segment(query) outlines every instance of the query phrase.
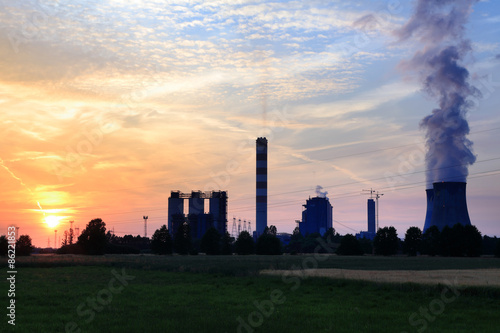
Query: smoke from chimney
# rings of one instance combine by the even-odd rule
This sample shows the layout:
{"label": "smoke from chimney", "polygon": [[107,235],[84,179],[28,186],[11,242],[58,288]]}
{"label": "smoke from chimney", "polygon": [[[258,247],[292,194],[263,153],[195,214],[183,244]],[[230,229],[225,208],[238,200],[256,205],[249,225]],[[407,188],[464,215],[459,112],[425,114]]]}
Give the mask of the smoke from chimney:
{"label": "smoke from chimney", "polygon": [[318,185],[317,184],[315,192],[317,196],[321,198],[327,198],[327,196],[328,192],[326,191],[320,191],[324,188],[322,186]]}
{"label": "smoke from chimney", "polygon": [[400,67],[406,70],[416,71],[423,76],[423,90],[438,100],[439,106],[421,121],[421,128],[426,129],[426,142],[428,149],[426,156],[426,174],[427,188],[431,190],[433,183],[445,181],[458,182],[465,182],[468,174],[468,166],[473,164],[477,158],[472,151],[472,142],[465,137],[469,134],[469,126],[465,117],[472,104],[467,98],[471,96],[480,96],[479,90],[469,84],[469,71],[461,64],[466,56],[471,50],[470,42],[464,38],[464,27],[472,10],[472,6],[478,0],[419,0],[412,17],[397,33],[401,42],[413,37],[423,44],[423,48],[414,55],[412,59],[401,63]]}

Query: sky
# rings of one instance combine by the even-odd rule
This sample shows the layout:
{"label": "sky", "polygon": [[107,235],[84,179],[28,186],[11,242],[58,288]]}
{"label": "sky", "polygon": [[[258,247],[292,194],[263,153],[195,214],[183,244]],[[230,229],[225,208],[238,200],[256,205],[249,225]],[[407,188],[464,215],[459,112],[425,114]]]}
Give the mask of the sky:
{"label": "sky", "polygon": [[[367,230],[366,189],[380,191],[379,226],[395,226],[400,238],[411,225],[423,228],[426,209],[425,183],[425,134],[419,122],[437,107],[437,100],[424,92],[418,73],[402,69],[401,63],[411,58],[423,45],[411,38],[400,42],[394,33],[411,17],[414,1],[193,1],[77,1],[49,0],[13,2],[0,0],[0,210],[0,234],[6,234],[8,225],[18,226],[21,235],[29,234],[37,247],[54,246],[55,229],[59,238],[72,222],[82,230],[92,218],[101,218],[116,235],[144,235],[143,215],[148,215],[148,236],[166,222],[169,191],[228,190],[228,229],[231,233],[233,217],[249,221],[255,229],[255,139],[264,135],[269,141],[268,224],[277,226],[278,232],[292,232],[307,199],[316,195],[316,186],[322,186],[334,208],[334,227],[341,235]],[[469,169],[467,197],[471,222],[485,235],[500,236],[500,153],[497,145],[500,132],[500,3],[496,1],[477,1],[465,27],[465,37],[471,41],[472,50],[462,64],[470,71],[470,81],[482,94],[467,114],[476,162]]]}

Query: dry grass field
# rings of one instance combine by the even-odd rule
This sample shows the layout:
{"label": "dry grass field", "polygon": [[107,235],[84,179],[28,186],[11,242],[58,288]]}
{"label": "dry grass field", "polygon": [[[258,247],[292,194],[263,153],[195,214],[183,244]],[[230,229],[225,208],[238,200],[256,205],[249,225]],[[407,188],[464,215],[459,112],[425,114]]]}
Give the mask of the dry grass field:
{"label": "dry grass field", "polygon": [[471,269],[463,270],[459,269],[447,270],[391,270],[391,271],[337,269],[321,268],[323,269],[314,269],[297,271],[275,270],[263,270],[260,274],[269,275],[280,275],[289,274],[293,275],[336,278],[344,279],[361,280],[375,282],[404,283],[431,284],[432,285],[453,283],[454,285],[465,286],[475,286],[500,287],[500,269]]}

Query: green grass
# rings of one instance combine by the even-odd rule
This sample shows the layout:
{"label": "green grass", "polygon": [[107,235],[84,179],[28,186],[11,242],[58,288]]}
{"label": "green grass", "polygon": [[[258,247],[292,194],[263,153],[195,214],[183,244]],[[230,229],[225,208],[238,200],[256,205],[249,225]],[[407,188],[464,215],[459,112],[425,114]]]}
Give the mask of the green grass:
{"label": "green grass", "polygon": [[[259,324],[258,310],[254,302],[268,305],[273,293],[278,293],[282,304],[274,304],[274,310],[267,316],[262,315],[262,324],[252,329],[258,332],[415,332],[426,323],[426,332],[498,332],[497,319],[500,307],[500,288],[469,288],[461,290],[457,298],[445,306],[443,313],[423,322],[423,316],[418,313],[440,298],[445,286],[423,286],[411,284],[387,284],[319,278],[288,280],[277,277],[255,275],[256,270],[263,268],[288,268],[293,265],[300,266],[306,257],[295,256],[263,257],[211,257],[197,256],[189,257],[107,256],[94,258],[88,257],[20,258],[16,286],[16,332],[63,332],[67,322],[74,322],[82,332],[238,332],[238,317],[247,322],[250,315]],[[426,258],[333,257],[319,263],[325,267],[334,267],[360,269],[408,269],[477,268],[498,267],[498,260],[478,258],[472,259]],[[135,278],[119,293],[113,294],[111,301],[87,323],[89,316],[76,313],[78,306],[108,287],[113,270],[121,272],[122,268]],[[0,332],[10,331],[5,318],[0,325]],[[413,313],[416,325],[412,326],[408,320]],[[8,302],[4,292],[3,303]],[[5,281],[2,288],[8,290]],[[85,304],[83,310],[90,309]]]}
{"label": "green grass", "polygon": [[[193,256],[112,255],[100,256],[57,255],[59,256],[42,256],[18,257],[16,263],[18,267],[45,267],[87,265],[95,266],[100,265],[153,270],[199,272],[206,273],[220,273],[230,275],[245,276],[251,274],[255,274],[264,269],[290,269],[294,267],[303,267],[305,259],[314,255],[292,256],[288,255],[278,256],[207,256],[203,255]],[[424,270],[500,268],[500,258],[456,258],[434,257],[399,257],[363,256],[340,256],[320,255],[321,260],[317,260],[318,268],[336,268],[362,270]]]}

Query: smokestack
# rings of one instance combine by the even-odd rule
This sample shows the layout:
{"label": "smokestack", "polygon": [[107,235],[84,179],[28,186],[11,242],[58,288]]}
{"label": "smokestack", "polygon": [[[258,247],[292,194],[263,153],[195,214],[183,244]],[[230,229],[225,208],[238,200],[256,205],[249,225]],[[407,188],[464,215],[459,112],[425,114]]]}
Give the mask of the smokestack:
{"label": "smokestack", "polygon": [[259,137],[256,141],[256,230],[255,232],[257,237],[263,234],[264,230],[267,226],[267,160],[268,142],[265,137]]}
{"label": "smokestack", "polygon": [[[434,183],[432,216],[429,227],[436,225],[440,231],[446,226],[452,227],[456,224],[471,225],[466,202],[466,182],[440,182],[438,183]],[[424,226],[424,231],[427,229]]]}
{"label": "smokestack", "polygon": [[372,233],[374,234],[376,233],[375,222],[375,201],[372,199],[368,199],[367,203],[367,207],[368,227],[368,233]]}

